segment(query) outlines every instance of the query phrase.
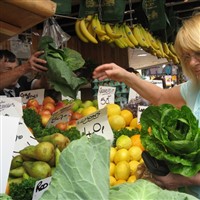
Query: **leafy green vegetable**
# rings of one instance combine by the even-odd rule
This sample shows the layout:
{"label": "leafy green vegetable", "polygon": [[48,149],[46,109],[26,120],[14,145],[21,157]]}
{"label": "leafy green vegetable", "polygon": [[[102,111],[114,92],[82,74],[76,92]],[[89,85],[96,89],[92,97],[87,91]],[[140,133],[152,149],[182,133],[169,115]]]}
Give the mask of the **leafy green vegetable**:
{"label": "leafy green vegetable", "polygon": [[61,92],[63,96],[69,96],[75,99],[78,91],[83,84],[84,86],[87,82],[86,78],[81,77],[77,77],[77,75],[73,72],[75,71],[83,67],[83,66],[85,62],[81,55],[76,51],[66,47],[62,49],[57,49],[54,42],[52,38],[48,36],[45,36],[41,38],[39,45],[39,50],[44,50],[45,52],[41,57],[45,59],[47,63],[48,70],[46,74],[51,86],[57,91]]}
{"label": "leafy green vegetable", "polygon": [[145,180],[138,180],[134,183],[128,183],[116,186],[110,188],[109,181],[109,166],[110,160],[109,161],[110,148],[111,144],[103,137],[95,134],[88,138],[84,135],[80,139],[72,141],[62,152],[60,156],[60,161],[52,177],[52,181],[47,191],[45,191],[40,200],[46,200],[53,199],[62,200],[66,199],[75,200],[131,200],[158,200],[162,199],[169,200],[198,200],[194,197],[183,193],[172,191],[164,190],[155,185],[155,184]]}
{"label": "leafy green vegetable", "polygon": [[[177,109],[171,105],[167,104],[164,104],[160,106],[150,106],[146,109],[142,113],[140,121],[142,126],[141,135],[141,140],[144,147],[152,156],[160,160],[165,160],[171,172],[179,174],[186,176],[192,176],[196,174],[200,171],[200,162],[199,164],[200,156],[200,128],[198,128],[198,121],[193,114],[191,110],[187,106],[183,106],[181,109]],[[151,127],[151,132],[149,135],[148,128]]]}
{"label": "leafy green vegetable", "polygon": [[25,179],[20,183],[11,183],[10,186],[10,196],[11,196],[13,200],[32,200],[33,193],[36,181],[38,180],[36,179],[31,177],[27,179]]}
{"label": "leafy green vegetable", "polygon": [[11,197],[6,194],[0,194],[0,200],[13,200]]}
{"label": "leafy green vegetable", "polygon": [[197,198],[193,197],[193,196],[182,193],[175,191],[164,190],[159,187],[153,183],[149,181],[142,179],[140,179],[133,183],[127,183],[116,186],[111,188],[110,193],[109,200],[157,200],[162,200],[160,199],[167,200],[197,200]]}

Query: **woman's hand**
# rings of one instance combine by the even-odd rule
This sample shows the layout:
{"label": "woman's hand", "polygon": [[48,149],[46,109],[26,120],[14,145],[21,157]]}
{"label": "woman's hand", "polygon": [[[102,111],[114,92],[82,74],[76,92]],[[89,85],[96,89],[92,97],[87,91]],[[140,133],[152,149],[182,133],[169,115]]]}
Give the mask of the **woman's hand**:
{"label": "woman's hand", "polygon": [[99,66],[94,70],[93,74],[93,78],[101,80],[103,80],[107,78],[111,79],[116,81],[123,82],[123,81],[125,78],[127,73],[131,73],[127,71],[123,68],[122,68],[114,63],[109,63],[111,64],[104,64]]}

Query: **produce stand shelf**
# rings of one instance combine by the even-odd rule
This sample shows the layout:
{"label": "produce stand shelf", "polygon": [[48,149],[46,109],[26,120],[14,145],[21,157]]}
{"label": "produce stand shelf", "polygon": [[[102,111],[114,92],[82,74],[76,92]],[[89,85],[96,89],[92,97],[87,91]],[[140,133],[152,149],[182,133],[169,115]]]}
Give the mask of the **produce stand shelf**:
{"label": "produce stand shelf", "polygon": [[56,3],[50,0],[44,0],[46,1],[39,0],[35,1],[25,0],[3,0],[1,1],[0,2],[0,42],[4,41],[34,26],[48,18],[54,15],[56,11]]}

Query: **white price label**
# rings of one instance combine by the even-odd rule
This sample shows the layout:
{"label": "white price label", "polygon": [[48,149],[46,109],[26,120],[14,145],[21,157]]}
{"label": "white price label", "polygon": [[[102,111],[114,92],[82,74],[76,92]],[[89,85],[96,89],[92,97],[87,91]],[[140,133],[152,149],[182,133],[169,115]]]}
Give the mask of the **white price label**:
{"label": "white price label", "polygon": [[51,182],[51,178],[53,177],[47,177],[49,178],[42,179],[36,182],[34,189],[32,200],[39,200],[43,193],[48,189]]}
{"label": "white price label", "polygon": [[97,97],[98,103],[98,108],[100,109],[104,108],[107,104],[110,104],[115,102],[115,93],[116,89],[115,87],[105,86],[99,86]]}
{"label": "white price label", "polygon": [[138,106],[137,115],[138,123],[140,123],[140,119],[142,112],[149,106]]}
{"label": "white price label", "polygon": [[22,101],[25,106],[27,102],[29,99],[36,99],[40,105],[41,104],[42,104],[44,98],[44,94],[45,90],[43,89],[38,89],[36,90],[32,90],[24,91],[20,92],[19,96],[22,98]]}
{"label": "white price label", "polygon": [[77,119],[76,125],[77,129],[82,133],[83,133],[89,137],[93,134],[95,134],[100,135],[104,137],[112,142],[114,138],[112,129],[111,128],[107,118],[107,109],[106,107],[104,108],[99,110],[93,113],[78,120]]}

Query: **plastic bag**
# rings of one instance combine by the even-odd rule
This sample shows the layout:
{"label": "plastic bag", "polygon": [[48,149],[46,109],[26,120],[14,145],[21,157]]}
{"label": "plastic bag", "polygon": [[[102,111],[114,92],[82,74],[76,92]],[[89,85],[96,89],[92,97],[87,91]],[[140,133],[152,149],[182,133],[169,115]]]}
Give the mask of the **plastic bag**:
{"label": "plastic bag", "polygon": [[44,26],[42,36],[47,36],[52,37],[54,41],[57,48],[59,48],[61,46],[71,38],[71,36],[64,32],[57,22],[56,21],[54,17],[51,17],[44,22]]}

